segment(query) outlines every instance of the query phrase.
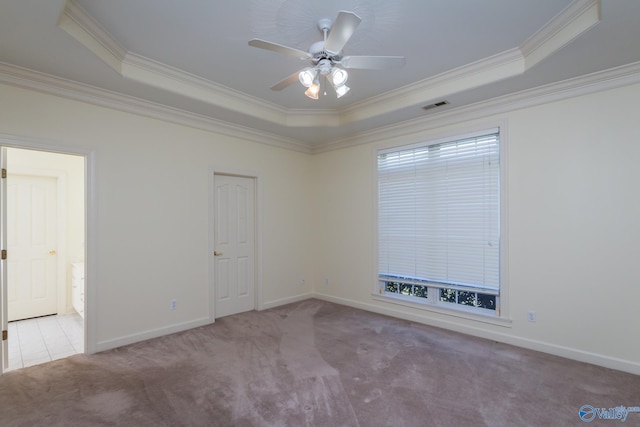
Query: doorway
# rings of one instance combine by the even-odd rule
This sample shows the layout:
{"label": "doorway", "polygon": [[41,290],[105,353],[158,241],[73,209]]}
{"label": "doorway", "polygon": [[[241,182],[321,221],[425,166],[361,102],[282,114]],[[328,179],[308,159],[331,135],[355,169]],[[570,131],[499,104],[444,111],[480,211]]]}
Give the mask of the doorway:
{"label": "doorway", "polygon": [[85,234],[85,156],[28,149],[5,147],[3,151],[6,168],[4,187],[5,210],[4,227],[7,251],[3,310],[6,314],[8,335],[4,352],[4,370],[17,369],[84,352],[84,280]]}
{"label": "doorway", "polygon": [[252,310],[256,308],[255,295],[256,271],[256,187],[255,178],[250,177],[218,174],[214,174],[214,254],[214,271],[215,317],[217,318]]}

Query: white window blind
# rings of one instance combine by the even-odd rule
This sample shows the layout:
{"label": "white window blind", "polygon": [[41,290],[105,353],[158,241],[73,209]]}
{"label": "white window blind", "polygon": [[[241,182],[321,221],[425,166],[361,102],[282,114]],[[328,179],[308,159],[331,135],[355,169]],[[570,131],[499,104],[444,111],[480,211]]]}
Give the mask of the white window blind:
{"label": "white window blind", "polygon": [[381,280],[404,280],[430,282],[441,287],[450,285],[498,291],[499,287],[500,241],[500,207],[499,132],[495,132],[442,143],[378,153],[378,266]]}

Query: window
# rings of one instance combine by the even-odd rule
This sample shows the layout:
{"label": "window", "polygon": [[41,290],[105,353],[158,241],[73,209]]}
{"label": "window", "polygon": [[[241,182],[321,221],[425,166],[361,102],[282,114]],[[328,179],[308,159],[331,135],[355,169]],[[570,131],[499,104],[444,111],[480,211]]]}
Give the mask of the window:
{"label": "window", "polygon": [[378,179],[378,266],[379,290],[381,294],[405,300],[495,315],[499,313],[500,281],[500,147],[499,129],[467,137],[378,151],[377,159]]}

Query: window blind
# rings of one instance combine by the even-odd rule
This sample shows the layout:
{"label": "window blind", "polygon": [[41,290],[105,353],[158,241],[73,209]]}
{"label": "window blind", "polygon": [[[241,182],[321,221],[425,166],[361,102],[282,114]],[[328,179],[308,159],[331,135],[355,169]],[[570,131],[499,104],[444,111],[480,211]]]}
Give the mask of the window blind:
{"label": "window blind", "polygon": [[499,133],[495,131],[487,134],[433,144],[378,153],[378,267],[381,280],[403,280],[420,281],[474,288],[499,290],[500,236],[500,206]]}

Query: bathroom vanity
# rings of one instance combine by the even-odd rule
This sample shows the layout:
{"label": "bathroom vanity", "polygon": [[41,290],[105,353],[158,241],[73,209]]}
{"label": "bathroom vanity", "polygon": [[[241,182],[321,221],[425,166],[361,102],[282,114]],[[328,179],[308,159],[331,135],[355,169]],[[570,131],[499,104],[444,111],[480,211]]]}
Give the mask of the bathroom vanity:
{"label": "bathroom vanity", "polygon": [[84,318],[84,309],[85,305],[84,301],[85,287],[85,276],[84,262],[71,263],[72,269],[72,303],[75,310]]}

